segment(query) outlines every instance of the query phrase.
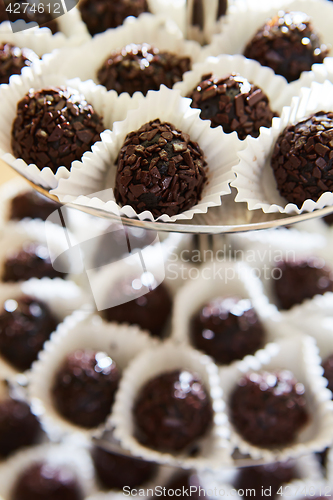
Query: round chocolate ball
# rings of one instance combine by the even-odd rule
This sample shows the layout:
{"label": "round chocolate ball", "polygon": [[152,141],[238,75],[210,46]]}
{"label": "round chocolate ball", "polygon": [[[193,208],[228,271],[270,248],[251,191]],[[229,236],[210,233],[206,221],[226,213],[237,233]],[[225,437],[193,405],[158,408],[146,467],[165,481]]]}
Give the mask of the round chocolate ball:
{"label": "round chocolate ball", "polygon": [[309,419],[304,394],[305,390],[303,385],[296,380],[291,372],[287,370],[273,372],[251,373],[241,378],[230,397],[230,419],[237,431],[245,440],[254,445],[265,448],[286,446],[294,442],[298,432],[302,429]]}
{"label": "round chocolate ball", "polygon": [[177,82],[182,80],[183,74],[191,69],[191,61],[189,57],[175,54],[165,51],[161,51],[157,48],[145,43],[138,45],[134,44],[130,44],[118,51],[113,52],[105,61],[99,70],[97,75],[99,83],[103,85],[109,90],[116,90],[118,94],[126,92],[132,96],[136,91],[142,92],[145,96],[149,90],[158,90],[162,84],[170,88]]}
{"label": "round chocolate ball", "polygon": [[25,48],[20,48],[13,45],[9,43],[0,43],[0,84],[8,84],[9,80],[12,75],[20,75],[23,68],[31,66],[34,61],[39,60],[39,58],[32,50]]}
{"label": "round chocolate ball", "polygon": [[23,371],[29,369],[32,363],[37,359],[39,351],[43,348],[44,342],[49,339],[52,332],[56,329],[57,321],[53,316],[48,306],[39,300],[28,296],[24,296],[16,298],[8,298],[2,305],[0,311],[0,352],[3,357],[18,370]]}
{"label": "round chocolate ball", "polygon": [[279,192],[290,203],[295,203],[300,209],[306,199],[317,201],[323,193],[333,191],[333,112],[327,112],[321,111],[298,123],[288,125],[279,136],[274,147],[271,163]]}
{"label": "round chocolate ball", "polygon": [[194,444],[196,440],[206,434],[212,423],[213,414],[211,401],[208,393],[201,380],[197,375],[184,370],[177,370],[170,372],[164,373],[147,382],[141,389],[135,402],[133,411],[137,438],[143,445],[164,452],[178,452],[187,448]]}
{"label": "round chocolate ball", "polygon": [[45,277],[54,278],[64,278],[66,275],[54,269],[50,257],[49,251],[47,247],[41,244],[33,243],[26,243],[22,248],[14,252],[9,253],[4,263],[3,267],[2,282],[14,282],[25,281],[34,278],[41,278]]}
{"label": "round chocolate ball", "polygon": [[35,416],[31,412],[29,405],[23,401],[18,400],[10,397],[0,400],[0,456],[5,457],[22,447],[28,446],[35,443],[41,432],[39,423]]}
{"label": "round chocolate ball", "polygon": [[83,500],[84,497],[82,489],[79,484],[76,475],[67,465],[60,466],[49,463],[44,462],[40,463],[35,463],[24,470],[19,476],[14,487],[10,500]]}
{"label": "round chocolate ball", "polygon": [[169,123],[161,123],[159,118],[144,125],[138,130],[128,134],[118,156],[115,192],[115,200],[121,205],[130,205],[138,214],[148,209],[156,218],[164,214],[172,216],[188,210],[198,203],[201,198],[203,187],[207,181],[204,154],[197,143],[191,140],[189,135],[182,132]]}
{"label": "round chocolate ball", "polygon": [[257,60],[261,65],[271,67],[275,73],[283,76],[290,82],[298,79],[303,71],[310,71],[313,64],[318,63],[322,63],[329,51],[327,46],[322,43],[319,36],[313,28],[310,18],[304,12],[288,12],[280,11],[276,16],[266,21],[247,45],[244,51],[244,56],[248,58]]}
{"label": "round chocolate ball", "polygon": [[76,90],[57,87],[40,90],[32,90],[17,104],[17,114],[13,123],[11,141],[13,153],[17,158],[21,158],[28,164],[36,164],[39,169],[49,167],[55,174],[59,167],[64,166],[69,170],[73,161],[80,160],[85,152],[90,151],[93,144],[100,140],[100,133],[104,130],[102,118],[96,113],[91,105]]}
{"label": "round chocolate ball", "polygon": [[305,299],[310,299],[316,295],[322,295],[329,291],[333,291],[333,270],[325,264],[324,259],[313,257],[304,260],[290,261],[281,261],[276,264],[276,279],[273,280],[273,290],[275,294],[279,308],[287,310],[297,304],[301,304]]}
{"label": "round chocolate ball", "polygon": [[[328,380],[328,386],[327,386],[330,391],[333,392],[333,354],[326,358],[322,364],[323,368],[324,368],[324,372],[323,376]],[[332,394],[332,398],[333,400],[333,396]]]}
{"label": "round chocolate ball", "polygon": [[121,490],[126,486],[132,489],[137,487],[147,482],[154,476],[157,471],[157,465],[152,462],[147,462],[143,460],[128,456],[118,454],[118,453],[107,451],[99,447],[95,446],[91,453],[97,476],[103,488]]}
{"label": "round chocolate ball", "polygon": [[[59,26],[55,17],[49,12],[49,8],[46,6],[43,12],[38,7],[38,2],[36,5],[33,1],[27,2],[16,2],[16,6],[9,0],[0,1],[0,22],[8,21],[15,22],[19,20],[23,20],[27,23],[35,22],[40,27],[46,27],[50,29],[53,34],[57,33],[59,30]],[[21,5],[18,11],[17,5]]]}
{"label": "round chocolate ball", "polygon": [[[104,318],[109,322],[126,323],[133,325],[137,325],[144,330],[148,330],[153,336],[162,337],[167,323],[170,317],[172,306],[172,299],[166,286],[163,283],[158,286],[146,294],[138,298],[105,310],[103,313]],[[141,285],[136,280],[131,282],[126,281],[117,285],[117,288],[124,297],[131,297],[138,291],[136,287]]]}
{"label": "round chocolate ball", "polygon": [[271,127],[272,119],[276,114],[271,110],[268,98],[260,88],[252,84],[238,74],[231,74],[225,77],[219,78],[209,74],[202,76],[202,80],[188,96],[192,100],[191,107],[196,108],[201,110],[200,117],[211,121],[211,126],[214,128],[220,125],[225,133],[237,132],[239,139],[244,140],[249,134],[253,137],[258,137],[260,127]]}
{"label": "round chocolate ball", "polygon": [[91,35],[103,32],[110,28],[115,28],[121,25],[128,16],[138,17],[140,14],[149,10],[147,0],[81,0],[79,3],[79,11],[80,9],[82,19],[86,25]]}
{"label": "round chocolate ball", "polygon": [[33,219],[38,218],[45,221],[53,212],[59,209],[61,205],[50,199],[38,193],[37,191],[31,190],[18,194],[11,200],[9,214],[9,220],[21,220],[25,218],[31,218]]}
{"label": "round chocolate ball", "polygon": [[225,365],[231,363],[232,361],[241,359],[247,355],[252,354],[262,347],[265,337],[265,331],[249,299],[242,299],[234,297],[218,298],[205,305],[191,318],[190,335],[192,343],[196,348],[203,351],[214,359],[218,364]]}
{"label": "round chocolate ball", "polygon": [[67,420],[78,426],[86,428],[93,428],[104,422],[106,418],[110,413],[114,398],[120,379],[120,372],[115,362],[106,353],[87,350],[78,350],[68,355],[55,376],[52,389],[52,393],[54,404],[58,412]]}

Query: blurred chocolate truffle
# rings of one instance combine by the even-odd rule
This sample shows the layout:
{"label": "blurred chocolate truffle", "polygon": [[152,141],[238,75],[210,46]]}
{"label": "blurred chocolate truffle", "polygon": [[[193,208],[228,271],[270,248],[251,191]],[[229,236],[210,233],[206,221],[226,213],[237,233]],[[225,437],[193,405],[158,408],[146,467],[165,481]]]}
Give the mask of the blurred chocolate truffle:
{"label": "blurred chocolate truffle", "polygon": [[148,210],[156,217],[166,214],[170,217],[190,209],[200,201],[203,188],[207,181],[204,154],[197,143],[191,140],[189,135],[182,132],[169,123],[161,123],[159,118],[144,125],[138,130],[128,134],[118,156],[115,192],[116,201],[121,205],[130,205],[138,213]]}
{"label": "blurred chocolate truffle", "polygon": [[60,204],[44,196],[33,190],[20,193],[13,198],[10,203],[10,207],[9,220],[21,220],[25,218],[31,218],[33,219],[38,218],[45,221],[54,211],[58,210],[61,206]]}
{"label": "blurred chocolate truffle", "polygon": [[[165,487],[166,489],[166,495],[164,495],[164,498],[173,498],[175,495],[178,498],[185,498],[189,497],[195,500],[199,500],[204,498],[203,490],[204,490],[200,483],[198,475],[193,471],[183,471],[174,475]],[[181,494],[174,495],[172,494],[168,495],[168,492],[175,492],[176,490],[180,490]],[[159,498],[155,495],[155,499]]]}
{"label": "blurred chocolate truffle", "polygon": [[56,329],[57,321],[46,304],[32,297],[26,296],[22,296],[17,298],[9,298],[1,305],[0,314],[0,352],[3,357],[18,370],[23,371],[29,369],[31,365],[37,358],[39,351],[43,348],[44,342],[48,340],[52,332]]}
{"label": "blurred chocolate truffle", "polygon": [[179,452],[191,446],[209,430],[213,420],[212,404],[208,393],[201,380],[197,375],[184,370],[176,370],[159,375],[146,383],[141,389],[135,402],[133,412],[137,438],[142,445],[164,452]]}
{"label": "blurred chocolate truffle", "polygon": [[35,416],[31,412],[29,405],[25,402],[8,396],[5,398],[0,400],[0,456],[4,458],[20,448],[35,444],[41,432],[39,423]]}
{"label": "blurred chocolate truffle", "polygon": [[157,471],[157,465],[152,462],[147,462],[143,460],[128,456],[118,454],[118,453],[107,451],[97,446],[92,449],[91,453],[97,476],[101,484],[101,486],[107,489],[114,489],[121,490],[126,486],[132,489],[138,487],[151,479]]}
{"label": "blurred chocolate truffle", "polygon": [[324,372],[323,376],[328,380],[328,386],[327,386],[330,391],[333,392],[333,354],[327,358],[323,361],[322,366],[324,368]]}
{"label": "blurred chocolate truffle", "polygon": [[332,226],[333,224],[333,213],[325,217],[323,217],[324,222],[329,226]]}
{"label": "blurred chocolate truffle", "polygon": [[315,257],[310,257],[306,259],[293,261],[280,261],[276,263],[276,269],[275,273],[277,278],[273,280],[273,290],[275,294],[279,308],[287,310],[297,304],[301,304],[304,300],[309,299],[319,294],[322,295],[329,291],[333,291],[333,270],[325,264],[323,259]]}
{"label": "blurred chocolate truffle", "polygon": [[17,105],[17,114],[12,127],[12,136],[11,141],[13,153],[17,158],[21,158],[28,164],[36,164],[40,170],[48,166],[55,174],[59,167],[63,166],[70,170],[72,161],[80,160],[85,152],[90,151],[93,144],[100,140],[100,133],[104,130],[102,118],[95,112],[93,108],[77,90],[60,87],[40,90],[30,90],[26,95]]}
{"label": "blurred chocolate truffle", "polygon": [[265,337],[265,331],[249,299],[242,299],[234,297],[229,297],[225,298],[218,298],[206,304],[195,314],[191,320],[190,329],[190,336],[193,346],[209,355],[219,364],[224,365],[231,363],[232,361],[242,359],[245,355],[253,354],[263,345]]}
{"label": "blurred chocolate truffle", "polygon": [[219,78],[209,74],[202,76],[202,80],[188,96],[192,100],[191,107],[196,108],[201,110],[200,117],[211,121],[211,126],[214,128],[221,125],[225,133],[237,132],[239,139],[244,140],[249,134],[253,137],[258,137],[260,127],[265,127],[270,128],[272,123],[272,119],[276,114],[271,110],[268,98],[260,88],[254,85],[238,74],[231,74],[225,77]]}
{"label": "blurred chocolate truffle", "polygon": [[306,406],[306,401],[304,395],[305,391],[304,386],[295,379],[293,374],[286,369],[274,372],[251,373],[241,378],[230,397],[230,419],[235,428],[244,439],[254,445],[265,448],[286,446],[293,443],[298,433],[308,421],[309,417]]}
{"label": "blurred chocolate truffle", "polygon": [[37,243],[25,243],[21,249],[9,253],[3,265],[2,282],[14,282],[25,281],[34,278],[41,278],[45,277],[54,278],[64,278],[65,274],[55,270],[52,264],[48,248],[44,245]]}
{"label": "blurred chocolate truffle", "polygon": [[33,62],[39,60],[39,58],[32,50],[25,48],[20,48],[8,43],[4,42],[0,44],[0,84],[9,84],[9,78],[13,75],[20,75],[23,68],[31,66]]}
{"label": "blurred chocolate truffle", "polygon": [[[137,325],[144,330],[148,330],[153,336],[162,337],[168,320],[170,316],[172,307],[172,299],[166,286],[163,283],[154,288],[146,294],[127,302],[105,310],[103,313],[104,318],[109,322],[126,323],[133,325]],[[135,295],[138,291],[138,287],[143,286],[141,281],[137,280],[130,282],[126,281],[119,283],[116,287],[119,293],[128,298]]]}
{"label": "blurred chocolate truffle", "polygon": [[67,465],[53,465],[52,463],[44,462],[39,463],[37,462],[23,470],[19,476],[14,486],[10,500],[83,500],[84,496],[76,475]]}
{"label": "blurred chocolate truffle", "polygon": [[63,417],[74,424],[86,428],[93,428],[104,422],[106,418],[110,413],[120,378],[120,372],[114,360],[109,357],[106,353],[87,350],[78,350],[68,355],[56,374],[54,380],[52,391],[53,400],[56,408]]}
{"label": "blurred chocolate truffle", "polygon": [[191,61],[189,57],[175,54],[165,51],[161,51],[157,48],[145,43],[138,45],[134,44],[130,44],[120,50],[114,52],[107,58],[98,72],[98,81],[109,90],[116,90],[118,94],[126,92],[132,96],[136,91],[142,92],[145,96],[149,90],[158,90],[162,84],[170,88],[177,82],[182,80],[183,73],[191,69]]}
{"label": "blurred chocolate truffle", "polygon": [[298,79],[303,71],[310,71],[313,64],[318,63],[322,63],[329,51],[327,46],[322,43],[319,36],[313,28],[310,18],[304,12],[286,12],[280,11],[276,16],[266,21],[247,45],[244,51],[244,56],[248,58],[257,60],[261,65],[271,67],[275,73],[283,76],[290,82]]}
{"label": "blurred chocolate truffle", "polygon": [[279,136],[274,147],[271,163],[279,192],[290,203],[295,203],[300,209],[306,199],[317,201],[323,193],[333,191],[333,112],[320,111],[296,124],[289,124]]}
{"label": "blurred chocolate truffle", "polygon": [[[59,7],[56,7],[56,4],[51,4],[54,5],[54,13],[51,6],[51,12],[50,11],[50,3],[42,9],[38,9],[38,4],[36,4],[32,1],[26,2],[16,2],[15,5],[9,0],[4,0],[0,2],[0,22],[9,21],[14,23],[19,20],[23,20],[25,23],[29,23],[33,22],[37,23],[39,27],[46,27],[50,29],[53,34],[57,33],[59,30],[59,26],[56,18],[55,11],[59,9],[59,15],[64,14],[64,11],[60,3]],[[19,6],[19,10],[17,9],[17,5]]]}
{"label": "blurred chocolate truffle", "polygon": [[149,10],[147,0],[80,0],[78,7],[81,13],[81,16],[89,31],[92,36],[105,31],[110,28],[115,28],[121,25],[128,16],[138,17],[140,14]]}

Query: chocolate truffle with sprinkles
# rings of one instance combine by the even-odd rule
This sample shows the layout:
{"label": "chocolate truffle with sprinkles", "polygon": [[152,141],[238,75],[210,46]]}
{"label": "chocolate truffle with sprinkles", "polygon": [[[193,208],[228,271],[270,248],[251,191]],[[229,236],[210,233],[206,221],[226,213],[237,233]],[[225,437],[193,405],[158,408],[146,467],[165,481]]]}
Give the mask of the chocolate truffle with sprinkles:
{"label": "chocolate truffle with sprinkles", "polygon": [[185,370],[176,370],[161,374],[147,382],[141,389],[134,405],[133,413],[137,439],[145,446],[164,452],[178,452],[190,447],[200,438],[207,433],[212,423],[213,414],[211,401],[209,395],[200,378],[195,374]]}
{"label": "chocolate truffle with sprinkles", "polygon": [[242,437],[251,444],[264,448],[279,447],[285,446],[293,443],[297,436],[309,419],[306,403],[304,386],[296,380],[293,374],[286,369],[274,372],[263,371],[258,373],[250,373],[240,379],[230,398],[230,418],[231,422]]}
{"label": "chocolate truffle with sprinkles", "polygon": [[201,110],[200,117],[211,121],[211,125],[213,128],[221,125],[225,133],[237,132],[239,139],[244,140],[249,134],[253,137],[258,137],[260,127],[271,127],[272,119],[276,114],[271,110],[268,98],[260,88],[252,84],[238,74],[231,74],[225,77],[219,78],[209,74],[202,76],[202,80],[192,92],[187,96],[192,99],[191,107],[196,108]]}
{"label": "chocolate truffle with sprinkles", "polygon": [[328,386],[327,386],[330,391],[333,392],[333,354],[332,354],[323,361],[322,366],[324,370],[324,374],[323,375],[328,381]]}
{"label": "chocolate truffle with sprinkles", "polygon": [[82,19],[86,25],[91,35],[103,32],[110,28],[115,28],[121,25],[128,16],[138,17],[141,13],[149,11],[147,0],[81,0],[79,3],[79,8]]}
{"label": "chocolate truffle with sprinkles", "polygon": [[76,90],[57,87],[40,90],[32,90],[17,104],[17,114],[12,127],[12,137],[11,141],[13,153],[17,158],[21,158],[28,164],[35,163],[40,170],[48,166],[55,174],[59,167],[64,166],[69,170],[73,161],[80,160],[86,151],[90,151],[93,144],[100,140],[100,133],[104,130],[102,118],[96,113],[91,105]]}
{"label": "chocolate truffle with sprinkles", "polygon": [[279,192],[289,203],[294,203],[300,208],[307,199],[317,201],[323,193],[333,191],[333,112],[320,111],[296,124],[289,124],[278,137],[272,154],[271,163]]}
{"label": "chocolate truffle with sprinkles", "polygon": [[281,261],[276,263],[276,276],[279,278],[273,280],[273,290],[275,294],[279,308],[288,310],[295,305],[300,304],[306,299],[310,299],[316,295],[323,295],[324,293],[333,291],[333,270],[327,265],[323,259],[316,257],[311,257],[294,261],[290,260]]}
{"label": "chocolate truffle with sprinkles", "polygon": [[319,36],[313,28],[310,18],[304,12],[287,12],[281,11],[274,17],[267,20],[263,27],[261,27],[252,39],[247,45],[244,51],[244,56],[248,58],[257,60],[261,65],[271,67],[275,73],[283,76],[290,82],[298,79],[303,71],[310,71],[313,64],[323,62],[324,58],[328,55],[329,51],[326,45],[322,43]]}
{"label": "chocolate truffle with sprinkles", "polygon": [[118,156],[115,193],[116,202],[122,205],[130,205],[138,213],[149,210],[155,218],[165,214],[172,216],[190,209],[200,201],[203,188],[207,181],[204,154],[197,143],[191,140],[189,135],[182,132],[169,123],[161,123],[159,118],[144,125],[138,130],[128,134]]}
{"label": "chocolate truffle with sprinkles", "polygon": [[3,357],[19,371],[24,371],[30,368],[31,364],[37,359],[38,354],[42,349],[44,344],[49,338],[51,334],[56,328],[58,322],[46,304],[36,298],[28,296],[23,296],[16,298],[9,298],[1,305],[0,312],[0,352]]}
{"label": "chocolate truffle with sprinkles", "polygon": [[20,48],[13,45],[9,43],[0,43],[0,84],[8,84],[11,75],[20,75],[23,68],[31,66],[33,62],[39,60],[39,58],[32,50],[25,48]]}
{"label": "chocolate truffle with sprinkles", "polygon": [[249,299],[240,299],[236,297],[229,297],[225,298],[218,298],[204,305],[191,319],[190,334],[191,341],[196,348],[203,351],[214,359],[218,363],[224,365],[250,354],[254,354],[264,343],[265,331]]}
{"label": "chocolate truffle with sprinkles", "polygon": [[126,46],[119,51],[114,52],[108,57],[99,70],[97,76],[99,82],[109,90],[114,89],[119,94],[126,92],[132,96],[134,92],[139,91],[146,95],[149,90],[158,90],[162,84],[170,88],[177,82],[182,80],[183,73],[191,69],[191,60],[188,56],[183,56],[160,50],[148,44],[145,43],[140,45],[132,44]]}
{"label": "chocolate truffle with sprinkles", "polygon": [[69,354],[64,361],[55,375],[52,390],[52,395],[54,404],[59,414],[67,420],[76,425],[85,428],[91,428],[96,427],[105,421],[111,410],[111,409],[120,378],[120,372],[114,360],[105,353],[86,349],[84,350],[77,350]]}

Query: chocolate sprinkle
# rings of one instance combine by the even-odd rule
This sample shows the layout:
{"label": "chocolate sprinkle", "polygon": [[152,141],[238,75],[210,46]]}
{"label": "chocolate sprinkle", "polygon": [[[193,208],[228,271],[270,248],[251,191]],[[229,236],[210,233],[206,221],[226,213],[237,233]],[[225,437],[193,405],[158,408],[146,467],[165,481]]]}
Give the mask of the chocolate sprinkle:
{"label": "chocolate sprinkle", "polygon": [[9,80],[12,75],[20,75],[23,67],[27,67],[31,66],[33,62],[39,60],[39,58],[32,50],[24,48],[21,49],[9,43],[0,43],[0,84],[8,84]]}
{"label": "chocolate sprinkle", "polygon": [[147,0],[81,0],[79,3],[79,11],[80,9],[82,19],[85,23],[91,35],[103,32],[110,28],[115,28],[121,25],[128,16],[138,17],[142,12],[149,12]]}
{"label": "chocolate sprinkle", "polygon": [[128,134],[118,156],[115,195],[117,203],[131,206],[139,213],[149,209],[155,217],[165,214],[172,216],[190,209],[200,200],[203,187],[207,179],[206,174],[204,155],[198,144],[190,139],[189,135],[182,132],[169,123],[161,123],[159,118],[144,125],[138,130]]}
{"label": "chocolate sprinkle", "polygon": [[333,112],[319,111],[295,125],[291,124],[287,126],[277,139],[273,153],[271,163],[280,194],[290,203],[295,203],[300,209],[306,199],[317,201],[323,193],[333,191]]}
{"label": "chocolate sprinkle", "polygon": [[269,100],[262,90],[250,83],[244,78],[237,74],[231,74],[225,77],[219,78],[209,74],[202,76],[202,80],[188,96],[192,100],[191,107],[201,109],[200,118],[211,120],[211,126],[214,128],[221,125],[225,133],[237,132],[239,139],[244,140],[249,134],[253,137],[258,137],[260,127],[271,127],[272,118],[277,115],[270,110]]}
{"label": "chocolate sprinkle", "polygon": [[241,378],[231,396],[230,401],[230,418],[232,423],[243,438],[252,444],[265,448],[285,446],[294,442],[297,434],[307,422],[309,418],[306,408],[306,403],[303,384],[298,383],[291,372],[286,370],[282,370],[274,373],[267,372],[251,373]]}
{"label": "chocolate sprinkle", "polygon": [[266,22],[262,28],[260,28],[253,38],[247,45],[244,52],[245,57],[257,60],[261,65],[271,67],[275,73],[283,76],[290,82],[298,79],[303,71],[311,71],[311,66],[315,63],[322,63],[329,51],[326,45],[322,44],[318,35],[314,30],[310,19],[305,13],[299,12],[286,12],[280,11],[276,16]]}
{"label": "chocolate sprinkle", "polygon": [[177,55],[167,52],[160,52],[158,48],[149,45],[145,43],[140,45],[132,44],[128,45],[119,51],[113,52],[106,60],[98,72],[98,81],[109,90],[114,89],[120,94],[125,91],[132,96],[134,92],[138,91],[146,95],[149,90],[158,90],[162,84],[170,88],[177,82],[182,80],[183,73],[191,69],[191,61],[189,57]]}
{"label": "chocolate sprinkle", "polygon": [[44,89],[39,91],[32,90],[17,104],[17,115],[12,126],[12,147],[14,155],[18,158],[22,158],[28,164],[34,163],[41,169],[48,166],[55,173],[60,166],[65,166],[69,171],[73,161],[80,160],[86,151],[90,151],[93,144],[100,140],[100,134],[104,129],[102,119],[87,102],[84,97],[74,90],[61,87]]}

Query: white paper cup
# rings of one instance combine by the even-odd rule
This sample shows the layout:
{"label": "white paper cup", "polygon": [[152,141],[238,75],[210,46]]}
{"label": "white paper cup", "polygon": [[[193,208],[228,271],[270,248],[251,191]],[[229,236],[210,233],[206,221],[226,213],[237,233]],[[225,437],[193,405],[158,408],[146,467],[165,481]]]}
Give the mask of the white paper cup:
{"label": "white paper cup", "polygon": [[[243,455],[248,455],[255,460],[260,459],[266,462],[281,461],[300,456],[304,454],[324,449],[332,441],[333,423],[333,405],[330,399],[331,393],[325,387],[325,381],[322,376],[322,370],[314,339],[310,337],[301,335],[296,328],[285,322],[283,326],[285,333],[289,332],[290,337],[276,342],[269,356],[265,352],[254,371],[287,369],[291,371],[297,380],[305,386],[305,396],[310,417],[309,423],[299,432],[295,443],[279,448],[261,448],[246,441],[238,432],[231,423],[231,441]],[[239,365],[221,378],[222,387],[224,391],[227,404],[227,413],[229,413],[229,399],[240,378],[249,371],[253,371],[244,361],[243,366]]]}
{"label": "white paper cup", "polygon": [[[57,188],[51,192],[57,195],[61,202],[71,202],[85,206],[96,207],[118,215],[143,220],[154,220],[152,213],[147,211],[137,214],[131,206],[127,205],[121,207],[116,204],[113,193],[116,174],[116,158],[127,134],[138,129],[144,124],[157,118],[163,121],[171,123],[184,132],[189,133],[192,140],[198,142],[205,155],[208,166],[207,171],[208,180],[203,189],[201,200],[191,209],[171,217],[165,214],[161,216],[156,220],[172,222],[178,220],[190,219],[197,213],[206,213],[209,207],[221,205],[221,196],[230,193],[229,184],[234,175],[230,170],[237,162],[237,151],[242,147],[236,133],[226,134],[219,128],[211,129],[209,122],[199,119],[199,110],[190,108],[190,100],[181,97],[179,91],[171,90],[162,85],[160,91],[151,91],[141,100],[138,109],[129,111],[127,117],[124,121],[115,123],[112,132],[105,131],[102,135],[102,141],[94,146],[92,154],[85,154],[78,168],[74,167],[68,179],[62,179]],[[97,193],[103,189],[108,192]]]}
{"label": "white paper cup", "polygon": [[[210,358],[186,346],[177,346],[169,341],[144,352],[133,361],[128,367],[122,378],[109,424],[115,426],[114,435],[120,442],[121,446],[132,454],[161,464],[174,465],[187,469],[192,467],[198,469],[208,467],[218,468],[223,464],[230,464],[231,452],[228,439],[229,431],[224,411],[225,405],[222,398],[222,392],[218,382],[218,369],[210,360]],[[165,372],[169,372],[178,369],[188,370],[199,375],[211,397],[214,415],[212,427],[203,438],[199,440],[200,450],[196,457],[190,457],[183,454],[176,455],[156,451],[140,444],[134,435],[135,424],[133,414],[133,406],[138,393],[143,385],[151,379]]]}
{"label": "white paper cup", "polygon": [[250,137],[246,139],[247,145],[243,151],[239,152],[240,161],[233,169],[237,176],[235,181],[230,185],[237,188],[236,202],[246,202],[249,210],[261,209],[266,213],[275,213],[300,214],[333,205],[333,192],[324,192],[316,202],[310,199],[305,200],[301,208],[292,203],[288,203],[279,193],[270,162],[276,140],[288,124],[300,122],[311,114],[321,110],[328,111],[333,110],[333,86],[328,80],[323,84],[312,83],[311,89],[302,88],[299,97],[292,100],[291,106],[284,108],[280,119],[275,118],[270,129],[263,128],[260,136],[256,140]]}
{"label": "white paper cup", "polygon": [[62,437],[68,439],[76,439],[85,442],[94,436],[99,438],[105,429],[105,423],[93,429],[88,429],[80,427],[63,418],[57,411],[53,402],[52,389],[56,375],[67,355],[78,349],[90,349],[105,352],[111,356],[116,362],[122,372],[128,364],[138,353],[156,343],[148,334],[135,327],[122,326],[114,323],[105,323],[101,318],[82,311],[76,311],[73,315],[68,317],[57,329],[49,341],[45,343],[44,348],[39,354],[39,359],[35,362],[29,375],[28,395],[34,412],[38,417],[44,430],[53,441]]}

